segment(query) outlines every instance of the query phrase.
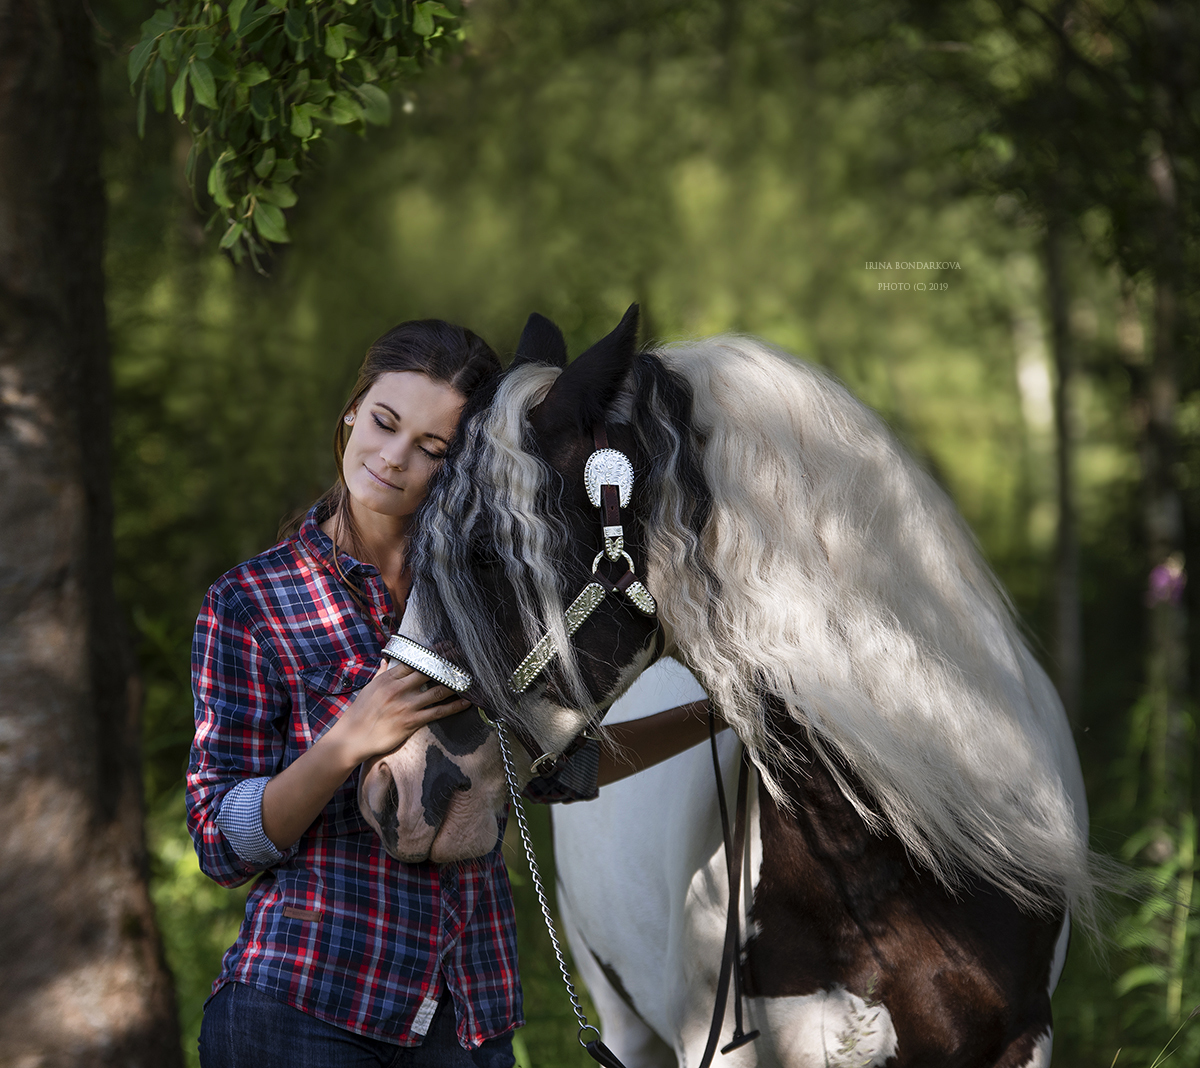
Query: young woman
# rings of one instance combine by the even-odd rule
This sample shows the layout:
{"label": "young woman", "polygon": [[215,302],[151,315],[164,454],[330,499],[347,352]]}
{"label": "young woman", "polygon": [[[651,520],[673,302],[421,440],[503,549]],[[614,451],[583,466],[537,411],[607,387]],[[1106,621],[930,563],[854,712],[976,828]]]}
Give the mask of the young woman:
{"label": "young woman", "polygon": [[[227,953],[206,1009],[199,1043],[202,1068],[339,1068],[344,1065],[508,1068],[514,1063],[510,1032],[522,1023],[512,903],[501,851],[456,865],[406,864],[390,858],[358,812],[356,770],[366,758],[395,750],[423,725],[469,706],[451,691],[403,665],[381,666],[381,649],[402,614],[409,586],[406,553],[414,514],[453,436],[465,401],[501,371],[496,354],[473,332],[436,320],[401,323],[370,348],[334,436],[339,479],[286,540],[226,574],[211,587],[199,616],[193,649],[196,731],[188,773],[188,819],[203,871],[224,886],[236,886],[258,875],[238,938]],[[701,703],[619,727],[622,758],[601,756],[598,782],[612,781],[701,739],[705,729]]]}

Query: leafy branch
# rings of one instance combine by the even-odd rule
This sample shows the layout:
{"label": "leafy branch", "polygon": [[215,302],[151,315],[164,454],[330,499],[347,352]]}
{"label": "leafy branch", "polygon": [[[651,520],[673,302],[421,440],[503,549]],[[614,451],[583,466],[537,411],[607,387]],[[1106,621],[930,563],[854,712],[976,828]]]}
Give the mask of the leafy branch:
{"label": "leafy branch", "polygon": [[225,227],[220,244],[239,264],[247,255],[260,271],[259,257],[273,245],[290,241],[284,211],[296,203],[295,181],[311,161],[312,148],[329,126],[347,126],[363,132],[368,124],[385,125],[392,115],[387,86],[416,77],[424,67],[458,46],[464,37],[459,11],[434,0],[233,0],[225,7],[211,0],[169,0],[142,24],[142,35],[129,56],[130,89],[137,94],[138,135],[143,136],[148,99],[161,114],[168,104],[193,135],[185,172],[194,194],[200,160],[208,159],[207,192],[215,207],[210,222]]}

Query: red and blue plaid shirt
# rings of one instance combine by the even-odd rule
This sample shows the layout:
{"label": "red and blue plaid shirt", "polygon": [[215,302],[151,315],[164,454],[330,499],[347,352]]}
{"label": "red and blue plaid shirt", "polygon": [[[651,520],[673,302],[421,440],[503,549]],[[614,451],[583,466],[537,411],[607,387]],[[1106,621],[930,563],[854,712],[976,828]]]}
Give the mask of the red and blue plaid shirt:
{"label": "red and blue plaid shirt", "polygon": [[267,857],[236,850],[220,812],[227,796],[231,813],[248,781],[275,774],[305,751],[374,675],[392,616],[391,599],[377,570],[342,553],[339,563],[371,611],[363,613],[332,566],[332,542],[320,529],[314,508],[296,536],[230,571],[211,587],[199,615],[193,648],[196,730],[187,777],[188,823],[204,872],[226,887],[260,876],[249,895],[242,930],[225,957],[213,991],[232,981],[244,983],[335,1025],[403,1045],[419,1045],[439,996],[447,989],[454,1000],[461,1042],[470,1048],[523,1024],[512,898],[499,846],[485,857],[455,865],[405,864],[389,856],[358,812],[357,772],[342,786],[298,843],[282,855],[267,843]]}

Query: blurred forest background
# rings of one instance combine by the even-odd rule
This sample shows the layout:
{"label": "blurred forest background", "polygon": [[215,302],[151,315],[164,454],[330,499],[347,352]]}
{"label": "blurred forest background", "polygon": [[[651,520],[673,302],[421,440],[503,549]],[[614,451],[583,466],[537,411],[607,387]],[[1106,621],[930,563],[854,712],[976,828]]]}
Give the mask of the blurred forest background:
{"label": "blurred forest background", "polygon": [[[183,825],[182,774],[192,730],[188,642],[203,591],[223,570],[272,544],[281,518],[309,504],[332,480],[332,424],[368,342],[403,318],[437,316],[465,323],[507,353],[534,309],[562,324],[574,353],[610,329],[630,301],[641,302],[649,340],[748,331],[827,367],[878,410],[956,500],[1006,585],[1070,708],[1088,782],[1096,847],[1153,873],[1155,889],[1142,901],[1116,901],[1105,948],[1077,938],[1055,1001],[1058,1066],[1148,1065],[1181,1024],[1179,1064],[1200,1061],[1200,1026],[1185,1026],[1200,992],[1192,886],[1196,850],[1193,712],[1200,666],[1200,625],[1187,629],[1200,583],[1186,586],[1186,561],[1200,558],[1200,364],[1196,357],[1196,14],[1191,4],[1083,0],[1028,5],[1000,0],[907,4],[883,0],[476,0],[466,9],[467,43],[430,72],[395,89],[390,126],[329,136],[288,220],[292,242],[267,260],[268,277],[230,262],[183,180],[189,133],[173,116],[148,113],[140,140],[126,67],[150,0],[90,0],[102,62],[109,228],[106,274],[113,350],[117,583],[144,683],[143,750],[153,888],[191,1064],[202,1003],[239,920],[242,898],[203,879]],[[586,1064],[515,850],[528,1020],[520,1047],[527,1066]]]}

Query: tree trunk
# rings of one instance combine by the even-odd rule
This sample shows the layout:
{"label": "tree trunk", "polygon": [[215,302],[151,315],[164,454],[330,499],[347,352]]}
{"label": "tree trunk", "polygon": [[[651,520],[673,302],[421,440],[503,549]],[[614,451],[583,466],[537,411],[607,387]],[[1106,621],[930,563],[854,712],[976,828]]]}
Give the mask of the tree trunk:
{"label": "tree trunk", "polygon": [[1151,574],[1148,595],[1149,618],[1148,689],[1153,708],[1151,743],[1151,811],[1173,823],[1189,805],[1189,750],[1184,719],[1188,675],[1186,603],[1182,595],[1184,571],[1182,501],[1176,478],[1175,410],[1177,403],[1176,359],[1179,325],[1177,282],[1182,267],[1174,173],[1170,158],[1161,150],[1150,159],[1149,175],[1159,200],[1159,254],[1155,275],[1152,361],[1147,386],[1145,431],[1142,448],[1145,486],[1145,526]]}
{"label": "tree trunk", "polygon": [[1056,372],[1053,400],[1056,441],[1056,458],[1058,513],[1054,574],[1055,603],[1053,653],[1060,696],[1072,725],[1079,726],[1079,703],[1083,666],[1083,646],[1079,576],[1080,561],[1074,498],[1071,396],[1073,385],[1073,363],[1068,307],[1068,294],[1063,261],[1063,236],[1060,216],[1053,206],[1048,214],[1044,248],[1052,350]]}
{"label": "tree trunk", "polygon": [[100,96],[87,6],[75,0],[0,0],[0,483],[0,944],[0,1065],[34,1068],[177,1065],[180,1053],[172,986],[162,958],[146,881],[134,685],[113,596],[109,472],[109,379],[102,269],[104,202],[100,173]]}

